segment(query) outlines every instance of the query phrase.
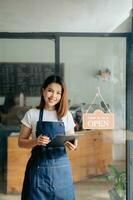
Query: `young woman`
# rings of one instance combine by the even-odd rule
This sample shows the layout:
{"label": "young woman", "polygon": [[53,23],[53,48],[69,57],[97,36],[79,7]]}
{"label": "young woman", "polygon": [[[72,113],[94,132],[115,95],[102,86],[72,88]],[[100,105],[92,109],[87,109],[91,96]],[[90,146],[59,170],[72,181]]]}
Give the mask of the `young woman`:
{"label": "young woman", "polygon": [[74,127],[75,125],[71,114],[68,110],[68,103],[66,87],[62,79],[58,76],[53,75],[48,77],[42,86],[41,91],[41,99],[40,104],[37,108],[33,108],[28,111],[22,120],[22,125],[19,136],[18,143],[19,147],[26,148],[32,148],[32,152],[26,168],[23,186],[21,200],[75,200],[74,192],[69,161],[66,152],[66,147],[71,150],[75,150],[77,147],[77,139],[73,143],[66,141],[64,147],[48,147],[48,143],[57,135],[60,134],[65,135],[74,134]]}

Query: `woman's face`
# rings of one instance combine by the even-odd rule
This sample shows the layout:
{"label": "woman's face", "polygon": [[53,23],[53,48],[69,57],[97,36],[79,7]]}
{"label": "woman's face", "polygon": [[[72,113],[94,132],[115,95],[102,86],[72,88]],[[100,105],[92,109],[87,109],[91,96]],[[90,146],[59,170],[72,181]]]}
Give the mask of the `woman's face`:
{"label": "woman's face", "polygon": [[43,95],[45,102],[45,108],[49,110],[53,110],[55,109],[55,105],[60,101],[62,93],[62,88],[60,84],[56,83],[52,83],[48,85],[47,88],[43,89]]}

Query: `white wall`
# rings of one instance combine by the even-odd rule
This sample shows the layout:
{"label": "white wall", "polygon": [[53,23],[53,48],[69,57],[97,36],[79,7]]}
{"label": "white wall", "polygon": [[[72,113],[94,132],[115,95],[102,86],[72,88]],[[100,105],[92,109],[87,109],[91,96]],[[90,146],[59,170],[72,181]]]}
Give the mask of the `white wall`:
{"label": "white wall", "polygon": [[[7,32],[111,32],[129,17],[132,6],[132,0],[99,0],[101,1],[93,0],[0,0],[0,31]],[[122,30],[120,31],[124,32],[127,30]],[[131,24],[130,27],[131,30]]]}
{"label": "white wall", "polygon": [[124,32],[124,30],[128,32],[131,32],[132,16],[131,14],[126,20],[122,22],[119,26],[115,27],[116,28],[112,31],[115,32]]}

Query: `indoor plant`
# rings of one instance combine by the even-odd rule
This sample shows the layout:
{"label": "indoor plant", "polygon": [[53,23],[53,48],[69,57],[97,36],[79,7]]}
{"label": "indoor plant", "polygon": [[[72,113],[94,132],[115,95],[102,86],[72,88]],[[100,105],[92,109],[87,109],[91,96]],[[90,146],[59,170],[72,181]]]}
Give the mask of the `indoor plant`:
{"label": "indoor plant", "polygon": [[124,200],[126,197],[126,172],[124,171],[117,170],[119,169],[114,165],[108,165],[108,175],[107,173],[106,177],[109,182],[111,182],[112,187],[109,190],[110,199],[113,200]]}

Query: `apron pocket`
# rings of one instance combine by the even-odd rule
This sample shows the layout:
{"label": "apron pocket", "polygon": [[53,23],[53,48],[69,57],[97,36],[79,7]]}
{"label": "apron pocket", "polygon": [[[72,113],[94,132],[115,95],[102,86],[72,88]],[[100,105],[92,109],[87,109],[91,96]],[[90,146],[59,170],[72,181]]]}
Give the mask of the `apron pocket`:
{"label": "apron pocket", "polygon": [[51,175],[51,169],[50,171],[49,167],[46,167],[42,166],[44,167],[40,166],[42,167],[39,166],[37,170],[37,187],[40,188],[45,191],[49,189],[51,185],[51,178],[52,180]]}
{"label": "apron pocket", "polygon": [[56,189],[66,187],[70,185],[72,185],[72,180],[70,166],[68,165],[63,165],[59,166],[53,167],[53,184],[54,188],[58,188]]}
{"label": "apron pocket", "polygon": [[44,166],[38,167],[37,172],[37,187],[41,188],[42,190],[46,190],[50,188],[61,188],[69,186],[67,185],[72,185],[72,180],[70,166],[68,165],[63,165],[59,166]]}

